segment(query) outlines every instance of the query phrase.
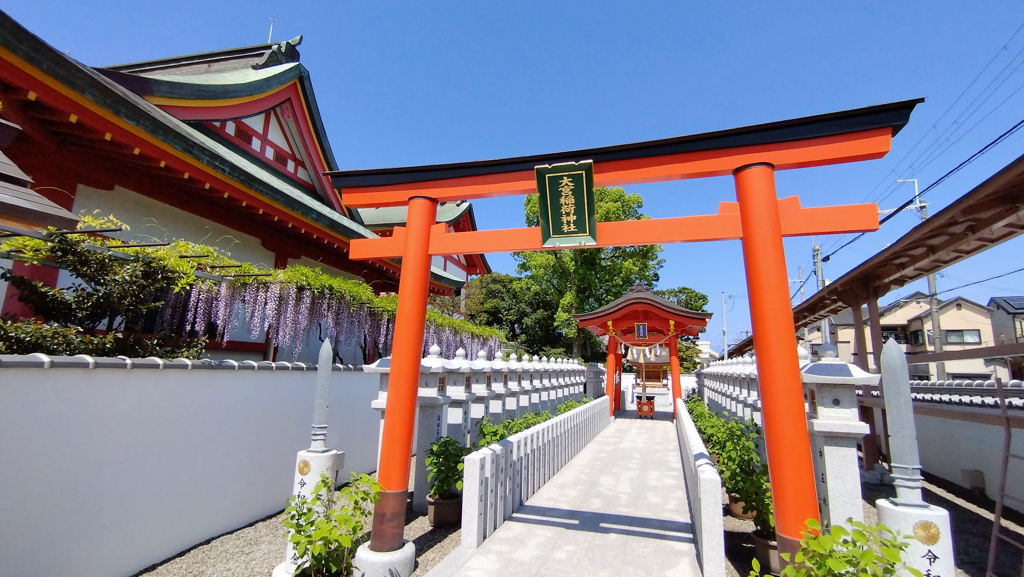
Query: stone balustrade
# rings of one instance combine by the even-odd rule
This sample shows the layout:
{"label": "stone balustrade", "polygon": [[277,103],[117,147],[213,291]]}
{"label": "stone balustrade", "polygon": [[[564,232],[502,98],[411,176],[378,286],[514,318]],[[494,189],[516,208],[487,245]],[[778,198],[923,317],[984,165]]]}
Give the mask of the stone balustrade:
{"label": "stone balustrade", "polygon": [[610,423],[608,397],[602,397],[499,442],[473,452],[465,458],[462,524],[462,546],[476,548]]}
{"label": "stone balustrade", "polygon": [[703,577],[725,577],[725,559],[724,526],[722,514],[722,486],[720,476],[682,400],[676,400],[675,411],[677,432],[680,448],[687,493],[692,519],[693,531],[698,559]]}
{"label": "stone balustrade", "polygon": [[[458,350],[454,359],[440,358],[440,347],[433,345],[421,362],[421,374],[417,397],[418,412],[416,429],[413,509],[418,512],[426,512],[427,474],[425,463],[426,452],[438,437],[449,436],[470,447],[479,441],[479,423],[486,417],[497,423],[532,412],[547,410],[554,413],[556,405],[571,399],[577,401],[583,397],[585,386],[591,373],[604,373],[573,360],[538,358],[520,360],[514,353],[507,362],[501,359],[489,360],[485,351],[478,352],[475,359],[469,361],[463,348]],[[390,356],[363,367],[363,371],[379,374],[379,397],[372,402],[372,407],[380,412],[380,426],[382,431],[386,405],[391,362]]]}

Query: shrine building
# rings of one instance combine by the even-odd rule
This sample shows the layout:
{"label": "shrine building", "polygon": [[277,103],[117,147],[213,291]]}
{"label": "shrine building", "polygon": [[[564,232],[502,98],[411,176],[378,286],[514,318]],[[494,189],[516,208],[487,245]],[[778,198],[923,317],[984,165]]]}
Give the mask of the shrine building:
{"label": "shrine building", "polygon": [[[350,240],[390,235],[393,228],[405,224],[405,209],[348,209],[324,172],[338,170],[308,71],[299,61],[300,39],[114,66],[94,67],[79,62],[39,38],[0,11],[0,119],[21,129],[2,152],[30,178],[33,190],[72,214],[114,215],[132,230],[111,235],[138,243],[181,239],[222,248],[236,260],[280,269],[292,263],[321,268],[326,273],[367,282],[377,293],[398,291],[400,259],[350,260]],[[435,257],[431,271],[430,292],[444,296],[458,293],[470,276],[490,272],[483,255]],[[463,202],[443,205],[436,220],[456,232],[476,230],[471,204]],[[13,268],[55,285],[66,285],[65,272],[13,262]],[[22,316],[25,311],[13,292],[0,282],[4,316]]]}

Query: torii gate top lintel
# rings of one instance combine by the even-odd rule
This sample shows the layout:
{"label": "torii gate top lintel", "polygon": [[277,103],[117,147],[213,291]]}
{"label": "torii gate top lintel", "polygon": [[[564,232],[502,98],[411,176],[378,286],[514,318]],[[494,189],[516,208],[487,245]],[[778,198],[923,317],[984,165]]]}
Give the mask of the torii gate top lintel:
{"label": "torii gate top lintel", "polygon": [[442,202],[536,192],[535,166],[587,160],[595,162],[595,186],[611,186],[731,174],[736,167],[752,163],[772,163],[777,170],[817,166],[879,158],[888,152],[890,140],[906,125],[913,110],[922,98],[726,130],[629,144],[502,159],[407,167],[327,172],[346,205],[352,209],[404,205],[414,196],[428,196]]}

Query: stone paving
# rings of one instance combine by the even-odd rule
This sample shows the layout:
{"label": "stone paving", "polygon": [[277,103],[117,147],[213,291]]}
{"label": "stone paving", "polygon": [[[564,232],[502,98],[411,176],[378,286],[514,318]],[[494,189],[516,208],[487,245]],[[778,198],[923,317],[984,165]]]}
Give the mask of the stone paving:
{"label": "stone paving", "polygon": [[477,550],[459,548],[427,575],[434,577],[453,575],[460,577],[507,576],[700,575],[693,540],[676,433],[669,412],[659,412],[655,420],[640,420],[625,412],[555,476]]}

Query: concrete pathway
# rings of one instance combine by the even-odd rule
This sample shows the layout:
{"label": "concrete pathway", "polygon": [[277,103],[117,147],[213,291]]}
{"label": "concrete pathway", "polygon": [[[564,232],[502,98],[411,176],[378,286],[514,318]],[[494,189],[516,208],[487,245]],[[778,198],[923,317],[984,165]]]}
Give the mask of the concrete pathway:
{"label": "concrete pathway", "polygon": [[459,548],[430,572],[429,577],[540,576],[595,576],[599,575],[660,576],[699,576],[675,428],[668,412],[659,412],[656,420],[638,420],[623,411],[618,419],[584,449],[478,549]]}

